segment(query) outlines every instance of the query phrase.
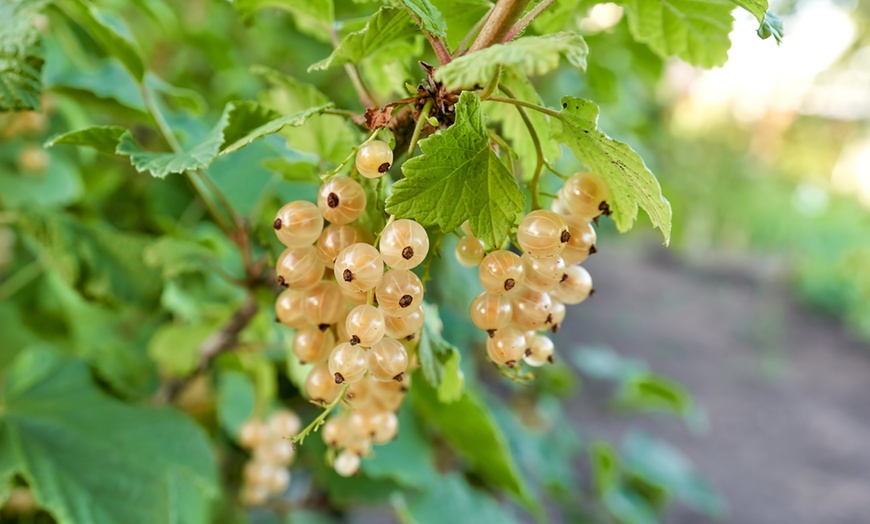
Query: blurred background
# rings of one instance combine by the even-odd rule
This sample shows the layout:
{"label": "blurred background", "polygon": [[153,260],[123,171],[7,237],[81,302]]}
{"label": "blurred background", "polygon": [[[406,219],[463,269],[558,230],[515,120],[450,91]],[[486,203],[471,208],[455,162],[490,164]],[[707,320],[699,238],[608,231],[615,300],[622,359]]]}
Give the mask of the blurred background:
{"label": "blurred background", "polygon": [[[782,44],[757,38],[757,20],[737,9],[728,64],[712,70],[695,69],[677,60],[664,60],[631,39],[621,8],[608,3],[537,20],[532,31],[571,29],[584,33],[591,52],[586,73],[564,67],[534,82],[550,107],[565,95],[588,97],[601,105],[601,129],[634,147],[657,175],[674,210],[673,239],[666,249],[643,215],[633,231],[621,236],[603,219],[596,254],[586,263],[598,294],[570,313],[556,340],[561,364],[538,379],[563,398],[563,416],[584,442],[612,441],[627,462],[660,479],[680,502],[664,511],[662,522],[686,524],[719,520],[754,524],[867,523],[870,509],[870,240],[870,5],[853,0],[803,0],[771,4],[786,28]],[[82,303],[139,300],[157,302],[174,316],[212,329],[240,299],[239,292],[212,276],[172,275],[165,287],[153,286],[151,271],[172,271],[159,250],[145,250],[142,282],[125,282],[109,261],[93,255],[99,250],[73,236],[99,219],[125,234],[130,246],[148,242],[147,236],[174,230],[178,219],[198,242],[225,256],[230,249],[213,226],[198,223],[203,211],[189,205],[189,194],[180,177],[159,180],[133,175],[126,161],[72,148],[43,149],[42,144],[53,135],[95,123],[143,120],[144,106],[135,86],[116,61],[95,57],[74,29],[46,17],[44,113],[2,114],[0,122],[0,368],[34,338],[36,313],[56,340],[85,340],[71,325],[117,321]],[[263,64],[316,86],[341,108],[360,109],[339,68],[306,74],[306,67],[331,53],[329,40],[283,11],[266,11],[243,21],[228,2],[199,0],[182,2],[108,0],[98,3],[137,39],[156,75],[148,81],[166,98],[170,124],[192,137],[204,135],[203,114],[216,114],[227,101],[262,97],[268,82],[250,66]],[[318,163],[308,152],[282,149],[283,163],[264,163],[280,146],[268,140],[215,163],[208,171],[243,214],[269,224],[277,202],[314,196]],[[133,398],[152,390],[158,375],[131,372],[150,357],[169,367],[177,365],[150,341],[158,324],[125,313],[127,331],[91,350],[116,393]],[[630,416],[611,401],[637,369],[650,369],[683,385],[681,417]],[[9,226],[16,212],[28,217],[22,227],[40,242],[55,235],[75,239],[45,252],[81,293],[45,300],[45,289],[55,290],[32,246]],[[388,74],[362,74],[381,100],[398,97],[405,81],[417,83],[421,75],[413,57],[425,52],[421,38],[408,46],[408,59],[381,64]],[[336,13],[349,30],[360,27],[372,6],[339,1]],[[447,337],[462,348],[468,337],[457,320],[463,309],[444,310]],[[353,513],[358,521],[392,521],[378,508]],[[565,173],[577,168],[567,150],[556,166]],[[119,357],[116,337],[139,350]],[[555,521],[585,521],[569,512]]]}

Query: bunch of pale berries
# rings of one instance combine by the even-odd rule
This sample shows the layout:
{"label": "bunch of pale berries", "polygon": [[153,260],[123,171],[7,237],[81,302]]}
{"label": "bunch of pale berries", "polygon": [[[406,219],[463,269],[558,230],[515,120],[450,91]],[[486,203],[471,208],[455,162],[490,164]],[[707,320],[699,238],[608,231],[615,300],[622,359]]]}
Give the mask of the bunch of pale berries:
{"label": "bunch of pale berries", "polygon": [[[321,434],[330,447],[341,450],[333,464],[339,474],[349,476],[358,470],[361,457],[369,453],[373,444],[383,444],[397,435],[398,421],[395,412],[400,406],[409,383],[407,374],[413,354],[406,346],[416,342],[424,320],[423,306],[424,284],[411,270],[423,262],[429,252],[429,238],[424,228],[415,221],[402,219],[389,222],[379,236],[376,248],[370,232],[353,224],[366,210],[367,198],[363,187],[350,176],[332,176],[323,183],[318,192],[317,205],[302,200],[288,203],[279,210],[273,225],[278,238],[286,247],[277,260],[277,280],[287,288],[276,300],[276,320],[297,330],[293,342],[293,350],[303,364],[314,364],[307,377],[305,387],[309,398],[324,405],[335,402],[342,393],[353,409],[340,411],[329,419]],[[382,176],[390,167],[393,157],[389,144],[374,140],[365,143],[358,149],[355,165],[360,174],[368,179]]]}
{"label": "bunch of pale berries", "polygon": [[579,263],[595,252],[596,234],[591,222],[608,209],[606,202],[610,192],[603,180],[594,173],[583,172],[572,175],[562,187],[550,210],[535,210],[524,216],[518,226],[517,239],[522,255],[503,249],[486,253],[483,242],[474,237],[466,222],[462,229],[465,235],[457,244],[455,254],[459,263],[467,267],[479,266],[479,279],[485,291],[472,300],[470,315],[475,325],[488,333],[487,355],[497,364],[515,367],[521,358],[529,365],[538,367],[554,360],[554,346],[551,340],[540,332],[548,330],[557,331],[566,314],[566,305],[579,304],[594,292],[590,275]]}
{"label": "bunch of pale berries", "polygon": [[300,431],[300,420],[294,412],[282,409],[273,412],[265,422],[255,418],[247,421],[240,427],[238,441],[243,447],[251,451],[251,459],[246,462],[243,469],[241,495],[242,502],[247,505],[259,505],[266,501],[269,496],[282,493],[288,488],[290,481],[289,467],[295,455],[295,451],[291,442],[285,438]]}

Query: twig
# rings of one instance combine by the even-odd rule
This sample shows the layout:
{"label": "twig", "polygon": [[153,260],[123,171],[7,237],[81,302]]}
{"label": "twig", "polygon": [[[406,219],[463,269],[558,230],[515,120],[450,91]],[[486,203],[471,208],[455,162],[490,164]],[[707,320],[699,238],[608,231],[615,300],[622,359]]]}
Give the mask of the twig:
{"label": "twig", "polygon": [[328,416],[344,399],[347,392],[351,384],[345,384],[340,392],[333,401],[326,405],[323,411],[305,428],[297,434],[288,438],[292,443],[301,445],[309,434],[318,430],[321,425],[323,425]]}
{"label": "twig", "polygon": [[453,58],[463,55],[467,50],[468,43],[477,35],[483,25],[488,19],[493,10],[492,6],[483,17],[479,20],[466,35],[454,51]]}
{"label": "twig", "polygon": [[[536,165],[533,177],[529,184],[532,198],[532,210],[540,209],[539,198],[539,183],[542,170],[545,160],[541,143],[537,133],[524,107],[516,105],[522,119],[528,130],[534,145],[536,153]],[[508,88],[504,87],[501,89],[514,100],[514,95]]]}
{"label": "twig", "polygon": [[496,96],[492,96],[487,99],[487,101],[504,103],[527,108],[540,112],[564,121],[564,117],[560,112],[540,105],[513,98]]}
{"label": "twig", "polygon": [[[355,64],[345,64],[344,68],[358,94],[361,104],[365,107],[378,107],[376,100],[363,83],[358,69]],[[338,48],[340,44],[337,31],[333,26],[329,28],[330,35],[334,48]]]}
{"label": "twig", "polygon": [[441,39],[433,36],[427,32],[423,31],[426,37],[434,51],[438,60],[441,65],[445,65],[452,60],[450,53]]}
{"label": "twig", "polygon": [[533,8],[509,30],[503,41],[505,43],[510,41],[523,32],[531,23],[535,19],[545,10],[556,2],[556,0],[543,0]]}
{"label": "twig", "polygon": [[503,41],[511,26],[520,16],[530,0],[499,0],[488,17],[481,30],[471,47],[469,51],[473,52]]}
{"label": "twig", "polygon": [[545,167],[553,174],[559,178],[563,180],[567,180],[571,177],[563,174],[555,169],[550,163],[545,161]]}
{"label": "twig", "polygon": [[410,159],[414,154],[422,129],[426,122],[430,111],[434,103],[434,98],[428,98],[425,103],[419,114],[411,139],[407,155],[407,159]]}
{"label": "twig", "polygon": [[499,87],[499,82],[503,71],[503,67],[500,63],[496,68],[496,69],[490,81],[483,91],[480,94],[480,99],[485,100],[491,97]]}

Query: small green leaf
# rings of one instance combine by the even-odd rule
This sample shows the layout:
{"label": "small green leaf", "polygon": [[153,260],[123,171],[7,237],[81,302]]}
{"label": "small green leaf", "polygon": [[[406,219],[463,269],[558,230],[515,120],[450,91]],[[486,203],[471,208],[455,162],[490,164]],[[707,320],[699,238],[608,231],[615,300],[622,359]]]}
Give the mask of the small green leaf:
{"label": "small green leaf", "polygon": [[55,4],[84,29],[102,48],[107,54],[116,57],[124,66],[137,82],[141,83],[144,79],[145,73],[145,66],[141,54],[133,42],[118,33],[116,29],[104,21],[100,13],[95,7],[85,0],[58,0]]}
{"label": "small green leaf", "polygon": [[625,7],[631,33],[636,40],[644,43],[662,57],[678,56],[690,64],[709,68],[724,64],[731,44],[729,37],[733,22],[732,11],[734,4],[728,0],[624,0],[619,3]]}
{"label": "small green leaf", "polygon": [[459,365],[461,356],[457,348],[443,339],[441,332],[441,320],[436,306],[424,303],[424,323],[418,348],[418,356],[424,377],[438,392],[439,401],[445,403],[453,402],[459,399],[462,394],[464,382]]}
{"label": "small green leaf", "polygon": [[116,150],[122,135],[128,130],[119,126],[93,126],[68,132],[55,137],[44,144],[46,148],[61,144],[91,147],[102,153],[112,155],[116,154]]}
{"label": "small green leaf", "polygon": [[336,65],[348,63],[356,64],[365,58],[379,53],[387,49],[400,40],[407,39],[419,34],[418,29],[410,15],[405,9],[397,7],[383,7],[371,17],[362,30],[348,34],[329,57],[316,63],[309,67],[308,71],[324,70]]}
{"label": "small green leaf", "polygon": [[457,401],[462,395],[464,388],[464,377],[460,368],[461,354],[455,350],[449,354],[449,356],[443,367],[442,381],[437,388],[438,401],[447,404]]}
{"label": "small green leaf", "polygon": [[335,24],[334,5],[333,0],[236,0],[234,4],[238,12],[246,19],[252,17],[257,11],[269,8],[281,9],[290,13],[294,16],[297,29],[301,32],[314,37],[324,42],[330,42],[330,32]]}
{"label": "small green leaf", "polygon": [[757,32],[758,36],[762,39],[766,39],[773,36],[778,44],[781,44],[784,36],[784,30],[782,21],[775,13],[767,12],[764,16],[760,26]]}
{"label": "small green leaf", "polygon": [[623,381],[617,396],[617,401],[621,405],[635,409],[654,411],[663,411],[672,413],[688,419],[693,414],[695,407],[690,394],[683,386],[673,381],[654,374],[644,373],[629,377]]}
{"label": "small green leaf", "polygon": [[654,510],[646,500],[633,491],[625,488],[610,490],[603,494],[602,501],[608,512],[621,524],[659,524],[660,521]]}
{"label": "small green leaf", "polygon": [[536,76],[544,74],[558,67],[562,55],[573,66],[585,71],[588,48],[583,38],[575,33],[563,32],[549,35],[522,37],[506,44],[497,44],[485,49],[460,57],[441,67],[435,72],[435,78],[453,88],[469,88],[486,85],[494,75],[498,67],[512,67],[528,76]]}
{"label": "small green leaf", "polygon": [[93,384],[88,367],[81,361],[60,357],[46,350],[30,350],[19,355],[7,376],[0,398],[3,408],[0,421],[0,464],[8,464],[26,479],[40,507],[44,508],[61,524],[152,524],[156,522],[185,522],[199,524],[209,523],[208,508],[219,492],[216,465],[209,440],[201,428],[180,413],[169,409],[156,410],[126,405],[104,394]]}
{"label": "small green leaf", "polygon": [[184,376],[190,373],[196,368],[199,358],[199,349],[202,343],[217,330],[215,325],[178,325],[169,323],[163,326],[154,334],[149,343],[148,354],[159,366],[161,370],[167,374],[175,376]]}
{"label": "small green leaf", "polygon": [[745,9],[755,16],[759,23],[763,23],[768,7],[768,0],[732,0],[733,3]]}
{"label": "small green leaf", "polygon": [[240,426],[253,416],[256,398],[253,383],[248,375],[238,371],[228,370],[221,372],[218,376],[217,411],[218,419],[225,432],[234,440],[238,438]]}
{"label": "small green leaf", "polygon": [[439,37],[446,37],[447,25],[440,11],[428,0],[403,0],[404,5],[419,19],[423,29],[430,34]]}
{"label": "small green leaf", "polygon": [[255,140],[264,136],[278,132],[287,126],[296,127],[300,126],[311,116],[320,114],[333,104],[327,104],[284,116],[255,102],[233,102],[229,117],[229,123],[224,129],[224,141],[220,150],[221,155],[234,152],[248,145]]}
{"label": "small green leaf", "polygon": [[593,477],[596,489],[599,494],[604,494],[614,489],[620,482],[620,470],[619,457],[614,449],[608,442],[602,441],[592,442],[589,448],[590,459]]}
{"label": "small green leaf", "polygon": [[40,37],[34,21],[47,2],[39,0],[15,0],[0,2],[0,111],[40,109],[41,77],[44,59],[39,48]]}
{"label": "small green leaf", "polygon": [[671,219],[671,208],[669,203],[662,195],[659,183],[636,152],[628,145],[612,139],[597,129],[599,108],[592,102],[580,98],[566,97],[562,99],[561,121],[553,119],[555,138],[568,145],[578,159],[588,168],[602,177],[608,185],[611,195],[608,202],[613,213],[612,217],[619,231],[623,232],[630,229],[637,217],[638,207],[644,208],[654,226],[661,230],[667,245],[670,239]]}
{"label": "small green leaf", "polygon": [[405,178],[392,185],[393,193],[387,201],[386,211],[400,218],[413,218],[425,226],[437,225],[445,232],[458,228],[465,220],[469,220],[474,234],[491,249],[501,244],[508,236],[517,216],[525,207],[524,197],[512,175],[491,149],[479,98],[474,92],[463,92],[456,107],[456,121],[452,127],[419,142],[423,154],[405,162],[402,167]]}
{"label": "small green leaf", "polygon": [[446,522],[490,523],[511,524],[520,522],[510,511],[495,498],[480,489],[472,487],[464,477],[456,473],[452,473],[439,478],[432,488],[410,498],[407,503],[407,510],[412,521],[417,524],[440,524]]}
{"label": "small green leaf", "polygon": [[159,153],[147,151],[136,141],[131,132],[127,131],[121,136],[116,152],[129,157],[132,165],[140,172],[147,172],[157,178],[164,178],[170,174],[207,167],[216,156],[222,140],[220,134],[211,133],[206,140],[188,151],[178,153],[164,152]]}

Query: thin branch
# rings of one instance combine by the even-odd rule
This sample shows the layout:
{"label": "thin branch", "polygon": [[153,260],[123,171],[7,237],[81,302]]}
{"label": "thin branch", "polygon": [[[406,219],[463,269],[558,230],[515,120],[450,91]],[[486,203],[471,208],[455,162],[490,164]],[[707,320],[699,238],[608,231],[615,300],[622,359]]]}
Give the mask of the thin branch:
{"label": "thin branch", "polygon": [[503,41],[505,43],[510,41],[520,34],[545,10],[556,2],[556,0],[543,0],[532,9],[509,30]]}
{"label": "thin branch", "polygon": [[555,110],[536,104],[513,98],[496,96],[492,96],[487,99],[487,101],[504,103],[527,108],[543,113],[560,120],[564,120],[563,114]]}
{"label": "thin branch", "polygon": [[[355,64],[345,64],[344,68],[358,94],[361,104],[365,107],[379,107],[373,95],[368,90],[362,81],[359,71]],[[338,48],[340,44],[337,31],[333,26],[329,28],[330,35],[334,48]]]}
{"label": "thin branch", "polygon": [[463,55],[467,50],[467,47],[469,43],[479,32],[484,24],[488,19],[493,10],[492,6],[487,12],[472,28],[466,35],[454,51],[453,58]]}
{"label": "thin branch", "polygon": [[407,159],[410,159],[414,153],[423,128],[428,119],[429,113],[434,103],[434,99],[429,97],[426,101],[418,116],[418,118],[411,138],[407,156]]}
{"label": "thin branch", "polygon": [[[517,109],[530,134],[536,153],[536,168],[532,179],[529,184],[532,198],[532,210],[536,210],[540,208],[539,197],[539,186],[541,173],[545,160],[541,143],[537,133],[524,107],[517,105]],[[503,87],[502,89],[510,98],[515,100],[513,93],[507,88]]]}
{"label": "thin branch", "polygon": [[503,71],[503,68],[501,64],[499,64],[496,69],[490,81],[483,91],[480,94],[480,99],[485,100],[491,97],[495,92],[498,88],[500,79]]}
{"label": "thin branch", "polygon": [[448,63],[452,60],[450,53],[441,39],[430,34],[424,30],[425,35],[437,57],[440,64],[444,65]]}
{"label": "thin branch", "polygon": [[493,9],[470,49],[471,52],[486,48],[494,44],[502,42],[510,29],[511,25],[519,19],[526,6],[530,0],[499,0]]}

